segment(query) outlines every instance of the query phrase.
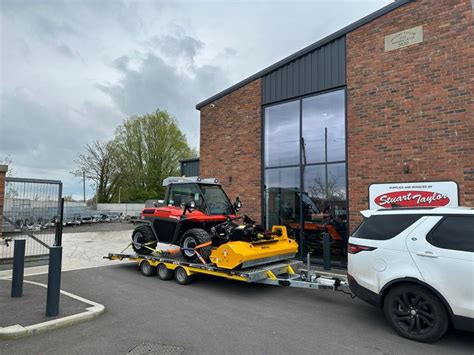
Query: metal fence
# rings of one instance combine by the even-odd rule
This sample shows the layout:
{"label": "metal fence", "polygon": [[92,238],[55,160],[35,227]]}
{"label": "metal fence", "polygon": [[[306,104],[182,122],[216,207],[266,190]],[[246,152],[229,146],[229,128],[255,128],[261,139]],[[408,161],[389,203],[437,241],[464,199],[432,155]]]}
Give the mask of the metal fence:
{"label": "metal fence", "polygon": [[[61,207],[62,185],[61,181],[29,179],[7,177],[5,183],[3,220],[1,225],[3,238],[13,239],[26,239],[26,259],[40,259],[47,258],[49,253],[48,247],[54,246],[57,229],[57,223],[59,220],[61,212]],[[0,264],[11,263],[13,259],[13,246],[2,245],[0,251]]]}

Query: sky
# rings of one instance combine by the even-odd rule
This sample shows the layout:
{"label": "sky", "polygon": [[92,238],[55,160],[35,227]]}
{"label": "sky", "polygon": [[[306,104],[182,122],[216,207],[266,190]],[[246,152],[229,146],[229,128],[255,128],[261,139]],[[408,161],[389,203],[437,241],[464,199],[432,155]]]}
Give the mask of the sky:
{"label": "sky", "polygon": [[[153,112],[158,108],[166,110],[176,118],[191,147],[199,148],[199,112],[194,108],[197,103],[285,57],[388,4],[391,0],[236,1],[80,0],[0,0],[0,161],[9,158],[14,176],[33,178],[56,179],[64,182],[63,194],[82,199],[82,180],[69,173],[76,167],[74,161],[86,145],[96,140],[106,141],[112,138],[117,127],[128,117]],[[93,196],[93,188],[87,184],[87,196]]]}

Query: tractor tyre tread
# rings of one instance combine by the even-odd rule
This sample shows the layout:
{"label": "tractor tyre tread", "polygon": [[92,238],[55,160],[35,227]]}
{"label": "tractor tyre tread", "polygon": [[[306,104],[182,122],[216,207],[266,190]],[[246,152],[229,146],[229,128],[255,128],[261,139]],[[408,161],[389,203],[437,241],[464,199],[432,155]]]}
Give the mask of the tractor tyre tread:
{"label": "tractor tyre tread", "polygon": [[[186,231],[183,235],[181,239],[181,247],[185,239],[190,235],[194,236],[198,245],[205,243],[211,240],[211,236],[208,232],[203,229],[199,228],[193,228]],[[209,261],[209,257],[213,247],[208,246],[210,247],[200,248],[199,253],[206,262]],[[199,259],[196,254],[192,257],[187,256],[184,252],[182,254],[185,259],[191,262],[194,261],[198,261],[199,263]]]}
{"label": "tractor tyre tread", "polygon": [[[157,242],[153,232],[150,226],[148,225],[140,225],[134,229],[132,235],[132,247],[135,252],[140,255],[148,255],[152,253],[152,250],[148,249],[151,248],[155,248],[157,244]],[[142,246],[138,247],[133,243],[134,239],[136,233],[141,233],[143,239],[142,244],[143,244],[155,241],[149,245],[148,246],[149,248]]]}

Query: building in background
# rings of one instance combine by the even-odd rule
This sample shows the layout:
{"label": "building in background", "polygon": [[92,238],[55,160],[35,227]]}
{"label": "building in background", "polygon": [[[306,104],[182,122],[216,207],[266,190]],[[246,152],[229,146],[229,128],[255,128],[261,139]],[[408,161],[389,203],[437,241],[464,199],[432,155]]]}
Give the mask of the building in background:
{"label": "building in background", "polygon": [[[405,1],[395,2],[284,59],[198,104],[201,120],[200,155],[200,176],[210,176],[219,178],[231,199],[240,196],[244,206],[243,212],[267,225],[286,224],[298,234],[303,224],[305,248],[317,254],[321,230],[326,230],[342,246],[361,219],[359,211],[369,207],[369,185],[394,182],[393,188],[413,182],[412,189],[425,188],[424,194],[436,193],[433,181],[446,180],[456,185],[457,203],[474,206],[474,130],[472,114],[474,110],[474,53],[473,2],[469,0],[429,0]],[[397,194],[390,192],[392,207],[405,198],[402,191]],[[344,249],[335,247],[332,251],[343,259]],[[432,198],[423,197],[424,204],[431,204]],[[327,230],[327,223],[335,230]]]}

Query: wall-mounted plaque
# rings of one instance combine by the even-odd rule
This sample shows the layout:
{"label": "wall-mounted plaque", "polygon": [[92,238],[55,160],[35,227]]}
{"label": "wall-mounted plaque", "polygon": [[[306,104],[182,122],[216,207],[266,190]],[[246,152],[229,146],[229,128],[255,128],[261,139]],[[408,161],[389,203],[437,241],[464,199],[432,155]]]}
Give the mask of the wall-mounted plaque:
{"label": "wall-mounted plaque", "polygon": [[408,29],[392,34],[385,36],[385,52],[409,46],[415,44],[423,42],[423,28],[422,25]]}

